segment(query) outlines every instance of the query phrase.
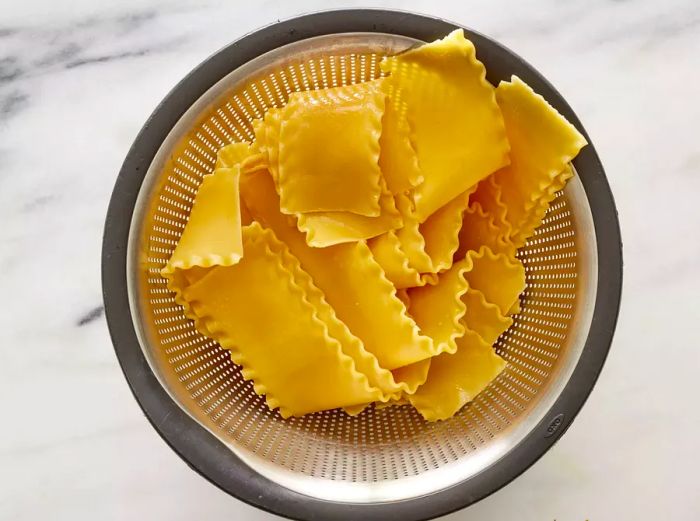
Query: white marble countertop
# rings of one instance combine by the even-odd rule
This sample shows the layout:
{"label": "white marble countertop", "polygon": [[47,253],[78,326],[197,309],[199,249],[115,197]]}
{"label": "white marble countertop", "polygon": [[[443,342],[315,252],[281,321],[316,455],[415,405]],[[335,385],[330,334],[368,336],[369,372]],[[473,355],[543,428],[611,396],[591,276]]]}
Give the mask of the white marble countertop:
{"label": "white marble countertop", "polygon": [[[103,314],[100,280],[101,235],[106,206],[122,159],[149,112],[185,73],[215,50],[248,31],[275,20],[318,8],[368,4],[364,2],[281,1],[143,2],[1,0],[0,9],[0,285],[3,301],[0,316],[0,520],[70,519],[267,520],[275,518],[230,498],[190,470],[153,431],[130,394],[111,346]],[[522,477],[477,505],[445,519],[541,521],[700,519],[697,442],[700,438],[700,409],[697,405],[700,319],[700,146],[698,142],[700,62],[700,4],[695,0],[478,2],[399,0],[374,3],[434,14],[463,23],[500,40],[526,58],[557,86],[581,117],[602,158],[618,204],[625,246],[625,289],[620,321],[608,363],[587,405],[561,441]]]}

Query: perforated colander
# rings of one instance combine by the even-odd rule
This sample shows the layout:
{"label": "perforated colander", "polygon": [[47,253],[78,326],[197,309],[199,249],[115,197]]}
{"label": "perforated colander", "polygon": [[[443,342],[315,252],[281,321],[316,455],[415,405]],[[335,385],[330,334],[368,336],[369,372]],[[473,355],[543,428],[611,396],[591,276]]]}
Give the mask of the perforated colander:
{"label": "perforated colander", "polygon": [[[261,117],[267,108],[283,104],[290,92],[359,82],[378,77],[381,57],[445,35],[457,26],[444,21],[408,13],[368,10],[320,12],[270,26],[229,45],[198,67],[167,96],[145,125],[124,162],[109,206],[103,246],[103,285],[107,317],[117,355],[136,398],[159,433],[191,466],[224,490],[256,506],[286,516],[307,519],[422,519],[440,515],[474,502],[511,480],[541,456],[570,423],[594,384],[608,350],[617,316],[621,283],[621,244],[614,202],[594,148],[589,144],[573,162],[577,174],[557,197],[539,230],[518,254],[526,267],[527,283],[521,310],[495,347],[509,367],[471,403],[450,420],[427,424],[411,406],[369,409],[354,418],[334,410],[286,420],[268,409],[221,347],[198,333],[174,300],[159,274],[182,233],[201,178],[213,170],[217,150],[230,142],[253,139],[251,120]],[[533,68],[499,44],[466,29],[493,84],[516,73],[585,134],[583,127],[564,100]]]}

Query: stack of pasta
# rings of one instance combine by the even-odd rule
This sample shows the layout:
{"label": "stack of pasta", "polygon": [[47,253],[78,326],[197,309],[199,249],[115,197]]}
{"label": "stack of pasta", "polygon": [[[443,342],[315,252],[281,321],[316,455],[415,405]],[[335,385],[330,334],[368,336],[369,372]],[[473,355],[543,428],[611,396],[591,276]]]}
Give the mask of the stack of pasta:
{"label": "stack of pasta", "polygon": [[512,323],[525,283],[525,269],[515,254],[541,223],[551,201],[572,175],[569,164],[586,142],[581,134],[517,76],[494,87],[485,80],[485,67],[477,60],[474,46],[459,29],[443,39],[382,60],[380,79],[350,85],[292,93],[284,106],[269,109],[254,125],[255,141],[234,143],[220,149],[214,171],[203,178],[182,236],[162,274],[196,328],[225,348],[270,407],[286,418],[339,407],[354,415],[369,405],[411,404],[429,421],[450,418],[490,383],[507,365],[492,346]]}

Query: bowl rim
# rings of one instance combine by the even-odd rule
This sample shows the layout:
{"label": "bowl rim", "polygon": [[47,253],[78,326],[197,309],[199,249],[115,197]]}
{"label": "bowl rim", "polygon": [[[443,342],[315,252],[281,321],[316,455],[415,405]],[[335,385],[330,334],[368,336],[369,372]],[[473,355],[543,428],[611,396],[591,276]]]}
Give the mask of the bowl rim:
{"label": "bowl rim", "polygon": [[[396,10],[378,9],[338,9],[316,12],[277,22],[250,33],[222,48],[195,68],[171,90],[146,121],[126,156],[116,181],[105,221],[102,250],[102,281],[105,310],[109,331],[119,363],[136,400],[151,424],[167,444],[194,470],[227,493],[251,505],[275,514],[296,519],[380,520],[395,516],[408,520],[430,519],[464,508],[503,487],[536,462],[563,434],[582,407],[595,384],[608,354],[619,312],[622,284],[622,244],[616,207],[600,160],[590,139],[577,116],[556,89],[534,68],[513,52],[490,38],[463,26],[431,16]],[[364,32],[392,33],[426,41],[437,39],[457,28],[462,28],[475,45],[481,62],[506,61],[510,70],[543,96],[587,138],[589,145],[573,160],[592,212],[598,253],[598,281],[593,318],[583,351],[572,374],[552,406],[539,423],[505,456],[478,474],[451,487],[425,496],[387,503],[367,504],[329,502],[294,492],[258,474],[176,404],[154,375],[139,344],[130,310],[127,283],[127,247],[132,215],[144,177],[159,147],[185,111],[213,85],[228,73],[263,53],[300,40],[333,33]]]}

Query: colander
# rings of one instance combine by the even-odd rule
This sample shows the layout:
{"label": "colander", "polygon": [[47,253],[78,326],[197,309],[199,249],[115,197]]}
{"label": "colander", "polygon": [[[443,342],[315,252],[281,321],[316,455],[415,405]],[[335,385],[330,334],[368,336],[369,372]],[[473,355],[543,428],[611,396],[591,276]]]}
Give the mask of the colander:
{"label": "colander", "polygon": [[[213,171],[217,148],[231,142],[253,139],[251,122],[271,106],[281,106],[290,92],[364,81],[378,76],[381,57],[448,34],[457,25],[427,16],[384,10],[342,10],[316,13],[275,24],[243,37],[210,57],[175,87],[147,121],[128,153],[116,183],[106,221],[103,248],[103,288],[107,319],[116,353],[136,399],[159,434],[192,468],[227,492],[255,506],[290,518],[328,520],[428,519],[467,506],[511,481],[542,455],[568,427],[594,385],[609,348],[618,313],[622,274],[621,240],[614,201],[594,147],[590,143],[573,162],[577,174],[555,200],[540,229],[519,253],[527,271],[527,288],[513,325],[498,341],[496,349],[509,366],[487,389],[452,419],[427,424],[411,406],[369,409],[354,418],[335,410],[286,420],[269,410],[218,344],[200,335],[182,313],[159,273],[175,246],[185,224],[201,177]],[[576,115],[558,93],[537,71],[503,46],[478,33],[465,28],[487,70],[487,79],[494,84],[515,74],[527,82],[585,135]]]}

